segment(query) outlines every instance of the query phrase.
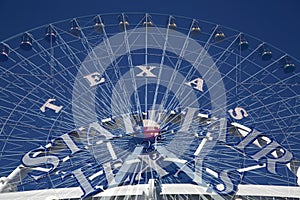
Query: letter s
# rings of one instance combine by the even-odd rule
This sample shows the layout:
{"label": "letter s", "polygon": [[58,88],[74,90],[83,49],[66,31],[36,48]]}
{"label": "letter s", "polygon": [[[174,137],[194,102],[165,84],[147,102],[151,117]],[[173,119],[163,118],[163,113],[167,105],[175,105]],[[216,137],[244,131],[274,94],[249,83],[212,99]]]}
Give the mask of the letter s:
{"label": "letter s", "polygon": [[[58,167],[59,163],[59,159],[57,156],[51,155],[45,155],[45,148],[41,147],[36,149],[35,149],[25,154],[22,159],[22,164],[26,167],[43,167],[46,165],[50,165],[50,168],[44,168],[43,172],[50,173]],[[40,171],[39,169],[38,171]]]}
{"label": "letter s", "polygon": [[248,116],[248,115],[247,111],[243,108],[239,107],[236,107],[234,110],[235,114],[233,113],[233,109],[228,110],[228,112],[231,116],[232,117],[235,119],[239,120],[243,119],[243,118]]}
{"label": "letter s", "polygon": [[219,194],[229,194],[231,195],[236,193],[238,188],[238,186],[241,181],[241,175],[236,171],[232,171],[224,170],[222,171],[221,171],[218,177],[223,183],[221,183],[215,186],[215,188]]}

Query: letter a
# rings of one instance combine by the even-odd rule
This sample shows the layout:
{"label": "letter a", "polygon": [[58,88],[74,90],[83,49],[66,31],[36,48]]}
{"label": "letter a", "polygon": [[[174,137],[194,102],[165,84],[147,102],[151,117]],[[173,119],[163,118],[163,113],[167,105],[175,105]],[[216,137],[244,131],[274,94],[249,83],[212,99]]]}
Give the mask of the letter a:
{"label": "letter a", "polygon": [[197,78],[189,82],[185,82],[186,85],[191,86],[195,89],[200,91],[203,92],[203,83],[204,83],[203,79],[199,78]]}

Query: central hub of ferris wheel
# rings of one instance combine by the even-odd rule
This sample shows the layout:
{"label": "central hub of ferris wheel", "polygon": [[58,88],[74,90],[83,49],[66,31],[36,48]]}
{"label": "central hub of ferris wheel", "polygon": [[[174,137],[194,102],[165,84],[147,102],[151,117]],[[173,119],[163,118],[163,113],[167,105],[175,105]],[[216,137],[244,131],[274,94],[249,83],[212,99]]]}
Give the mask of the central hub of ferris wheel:
{"label": "central hub of ferris wheel", "polygon": [[159,136],[160,136],[161,131],[160,130],[160,125],[156,122],[154,120],[148,119],[144,119],[143,122],[143,134],[145,139],[150,139],[150,140],[155,138]]}

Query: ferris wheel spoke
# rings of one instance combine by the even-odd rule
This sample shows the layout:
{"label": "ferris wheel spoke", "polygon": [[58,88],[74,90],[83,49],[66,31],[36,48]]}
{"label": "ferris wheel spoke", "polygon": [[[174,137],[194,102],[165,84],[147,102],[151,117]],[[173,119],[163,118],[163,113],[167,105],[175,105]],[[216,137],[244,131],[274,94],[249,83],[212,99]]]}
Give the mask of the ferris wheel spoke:
{"label": "ferris wheel spoke", "polygon": [[[234,66],[233,66],[231,70],[225,74],[225,77],[229,76],[229,74],[235,70],[237,69],[235,68],[241,64],[241,63],[245,61],[245,59],[249,57],[260,48],[258,47],[256,47],[258,48],[253,51],[245,58],[238,64]],[[214,86],[220,83],[222,80],[219,80],[215,82],[213,86]],[[269,66],[273,64],[274,63],[278,62],[281,58],[278,59],[269,65]],[[231,89],[230,88],[229,92],[234,90],[235,88]],[[209,91],[207,91],[202,94],[205,94]],[[229,47],[234,43],[233,41]],[[225,50],[224,53],[226,52]],[[239,99],[242,100],[244,99]],[[257,91],[256,93],[258,93]]]}
{"label": "ferris wheel spoke", "polygon": [[[71,57],[68,56],[69,60],[75,65],[73,66],[78,66],[74,63],[73,59],[72,59],[73,58],[79,63],[81,62],[79,58],[76,55],[76,54],[69,46],[59,34],[58,34],[60,39],[71,54],[72,55],[72,58]],[[104,69],[101,63],[98,62],[99,65],[102,70],[104,71]],[[103,94],[108,97],[111,96],[106,92],[103,93]],[[89,90],[90,89],[86,87],[88,86],[83,86],[85,87],[85,91],[88,92]],[[106,79],[109,80],[110,83],[112,83],[108,75],[107,75]],[[107,87],[105,88],[108,88],[108,85],[107,84],[103,84]],[[89,54],[89,58],[93,60],[93,59]],[[81,75],[83,76],[87,75],[85,74]],[[67,53],[66,53],[65,51],[66,55],[68,55]],[[94,67],[96,67],[95,64]],[[104,117],[106,116],[101,116]],[[105,104],[104,106],[106,106]]]}
{"label": "ferris wheel spoke", "polygon": [[[277,93],[272,89],[273,85],[271,84],[267,85],[263,85],[266,87],[262,89],[255,92],[254,95],[255,96],[262,93],[263,91],[267,91],[270,90],[274,93]],[[262,108],[266,108],[266,106],[270,106],[276,104],[277,104],[277,102],[273,102],[273,103],[266,104],[262,104],[262,106],[256,107],[257,108],[251,110],[251,112],[255,112],[255,110],[260,110]],[[265,68],[267,68],[272,65],[278,62],[282,57],[281,58],[276,60],[270,64]],[[278,83],[282,82],[288,78],[281,80],[283,79],[278,80]],[[291,112],[289,105],[288,107],[287,105],[286,109]],[[290,98],[286,98],[286,100],[293,99],[294,97],[288,97]],[[240,100],[244,100],[248,97],[245,97]],[[254,75],[249,75],[250,77],[254,77]],[[251,78],[247,78],[246,80],[250,79]],[[253,102],[253,106],[255,103],[256,102]],[[297,94],[294,95],[296,95],[295,97],[297,97]],[[256,76],[258,74],[257,72]],[[277,83],[276,85],[278,85]]]}
{"label": "ferris wheel spoke", "polygon": [[[136,76],[133,69],[134,69],[134,65],[133,65],[131,53],[129,40],[129,36],[127,32],[127,28],[125,24],[126,23],[123,23],[124,33],[124,42],[127,53],[127,57],[129,66],[131,68],[130,73],[132,80],[133,87],[135,91],[134,92],[134,97],[136,102],[137,110],[140,116],[142,112],[140,105],[141,106],[140,102],[140,98],[137,91],[138,90],[137,85],[136,79],[135,76]],[[126,21],[123,13],[122,15],[122,20],[125,21]]]}
{"label": "ferris wheel spoke", "polygon": [[[92,56],[90,56],[90,59],[95,60],[97,61],[97,65],[100,66],[103,71],[105,71],[105,70],[99,59],[97,59],[97,55],[93,48],[89,45],[88,39],[86,37],[84,33],[82,33],[83,38],[85,42],[86,43],[82,45],[84,46],[87,45],[87,51],[92,53]],[[119,70],[116,69],[118,68],[116,65],[116,59],[112,52],[112,49],[110,45],[108,39],[106,47],[108,52],[109,52],[109,56],[113,65],[114,69],[115,69],[114,72],[117,78],[120,78],[120,72],[118,73]],[[122,102],[118,101],[119,105],[121,105],[122,108],[127,108],[131,105],[127,102],[126,104],[126,101]],[[106,72],[106,78],[109,82],[109,83],[113,84],[113,83],[110,77]],[[118,91],[117,93],[118,99],[126,99],[124,100],[130,99],[126,96],[125,98],[122,98]],[[104,35],[106,33],[105,30],[105,28],[103,28]],[[108,99],[107,100],[108,102],[112,101],[112,99]],[[106,93],[106,96],[109,98],[109,94]],[[127,95],[126,91],[125,90],[125,95]],[[119,83],[120,87],[122,83]],[[124,83],[123,80],[122,82]]]}
{"label": "ferris wheel spoke", "polygon": [[[195,61],[192,65],[193,66],[197,66],[195,67],[196,69],[198,65],[194,65],[197,63],[201,63],[205,56],[204,56],[208,50],[210,46],[210,41],[211,41],[213,37],[213,33],[217,30],[218,26],[216,26],[206,42],[198,55]],[[193,75],[193,69],[191,66],[191,69],[190,69],[185,77],[185,79],[179,88],[175,93],[178,94],[178,92],[182,92],[181,91],[185,85],[184,83],[188,80],[186,79],[190,77]],[[172,108],[171,107],[169,107],[174,105],[174,102],[170,102],[170,103],[167,107],[168,109]]]}
{"label": "ferris wheel spoke", "polygon": [[[152,110],[154,110],[155,109],[158,93],[159,86],[162,72],[164,61],[166,54],[166,50],[168,43],[169,32],[169,28],[167,28],[165,36],[164,41],[161,57],[161,58],[159,66],[159,70],[158,74],[157,81],[155,88],[154,96],[152,106],[153,106]],[[156,116],[150,116],[151,118],[149,119],[154,120],[155,120],[154,117]],[[168,23],[170,22],[172,16],[169,16]]]}
{"label": "ferris wheel spoke", "polygon": [[[232,42],[228,45],[226,49],[224,49],[221,55],[217,58],[215,62],[216,64],[217,66],[218,64],[216,63],[218,63],[225,54],[231,52],[229,51],[231,47],[235,44],[236,40],[240,35],[240,34],[234,38]],[[191,90],[189,94],[184,97],[183,99],[187,99],[189,95],[190,94],[194,91]],[[213,87],[219,83],[220,82],[216,82],[213,86]],[[224,60],[221,61],[224,62],[226,61],[226,57]],[[208,92],[207,91],[202,94],[204,95]],[[214,66],[211,66],[208,68],[212,68]],[[182,83],[182,86],[186,84]],[[207,75],[205,74],[204,74],[203,77]],[[180,87],[179,90],[177,91],[180,91]],[[201,62],[202,61],[198,62],[201,63]],[[173,100],[175,98],[174,96]],[[193,102],[191,103],[196,103],[194,102]],[[228,59],[228,56],[227,57]],[[189,73],[190,75],[190,72]]]}
{"label": "ferris wheel spoke", "polygon": [[[255,96],[257,94],[258,94],[265,90],[272,88],[273,85],[269,85],[268,87],[266,84],[266,87],[261,89],[262,90],[258,90],[252,94]],[[278,59],[274,61],[266,67],[266,68],[278,62],[281,58]],[[258,73],[255,73],[255,75],[252,75],[250,76],[246,79],[243,80],[246,81],[252,78],[260,72],[256,72]],[[243,97],[245,98],[241,98],[240,100],[244,100],[248,97]],[[261,69],[262,71],[265,69]],[[233,90],[232,88],[231,90]]]}
{"label": "ferris wheel spoke", "polygon": [[[177,61],[175,67],[174,65],[174,70],[172,74],[169,82],[167,88],[170,88],[174,83],[176,76],[175,72],[177,72],[179,67],[181,66],[182,60],[182,59],[184,56],[185,55],[188,44],[188,40],[189,42],[192,27],[195,21],[196,20],[193,20],[189,29],[189,31],[186,37],[182,48],[179,55],[179,59]],[[168,89],[162,99],[161,105],[164,106],[166,105],[166,97],[167,97],[169,93]],[[176,95],[171,99],[170,103],[174,99]]]}
{"label": "ferris wheel spoke", "polygon": [[[148,21],[149,14],[147,12],[145,15],[145,24],[146,22],[145,29],[145,64],[148,68],[148,23],[151,23],[149,22]],[[148,113],[148,79],[146,79],[145,94],[145,113]],[[151,119],[152,119],[151,115],[150,118]]]}
{"label": "ferris wheel spoke", "polygon": [[[114,70],[116,77],[120,78],[119,85],[121,89],[125,84],[125,83],[123,79],[119,77],[123,76],[122,75],[119,68],[118,64],[116,60],[118,58],[116,58],[111,46],[110,41],[107,35],[105,27],[103,27],[103,31],[105,47],[107,48],[107,51],[109,55],[110,60],[111,58],[111,63],[112,63],[115,70]],[[126,97],[121,99],[124,99],[124,106],[131,107],[130,102],[129,103],[130,98],[128,94],[126,89],[124,90],[125,96]],[[100,18],[100,22],[103,23],[102,18]]]}

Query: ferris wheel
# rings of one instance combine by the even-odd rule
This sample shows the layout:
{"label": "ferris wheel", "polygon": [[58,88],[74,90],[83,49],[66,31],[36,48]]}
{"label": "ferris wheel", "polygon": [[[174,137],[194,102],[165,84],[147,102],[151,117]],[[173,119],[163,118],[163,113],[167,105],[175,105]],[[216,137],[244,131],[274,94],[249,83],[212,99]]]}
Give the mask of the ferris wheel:
{"label": "ferris wheel", "polygon": [[245,33],[206,21],[177,16],[142,13],[123,13],[86,16],[61,21],[33,29],[0,42],[0,199],[77,199],[90,197],[96,199],[235,199],[300,198],[300,137],[300,84],[299,61],[275,47]]}

